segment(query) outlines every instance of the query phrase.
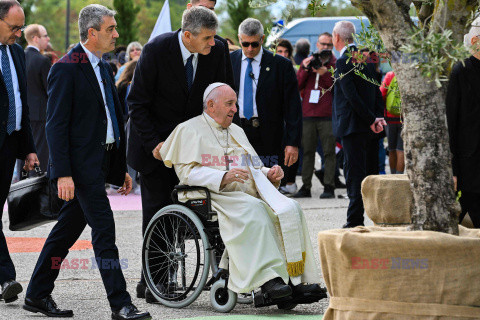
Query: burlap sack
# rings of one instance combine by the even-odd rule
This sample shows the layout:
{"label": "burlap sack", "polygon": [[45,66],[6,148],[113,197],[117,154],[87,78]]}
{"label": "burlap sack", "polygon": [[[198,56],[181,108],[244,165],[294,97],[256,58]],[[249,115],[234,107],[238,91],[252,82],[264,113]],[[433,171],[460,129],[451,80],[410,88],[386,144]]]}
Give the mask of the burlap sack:
{"label": "burlap sack", "polygon": [[404,228],[358,227],[353,229],[331,230],[318,233],[319,251],[324,278],[330,297],[330,304],[323,320],[462,320],[480,319],[480,230],[460,227],[460,237],[437,232],[425,231],[408,231]]}
{"label": "burlap sack", "polygon": [[361,188],[362,195],[365,211],[367,215],[376,225],[385,226],[394,226],[411,224],[411,212],[413,204],[413,196],[410,187],[410,183],[406,174],[401,175],[374,175],[368,176],[363,180]]}

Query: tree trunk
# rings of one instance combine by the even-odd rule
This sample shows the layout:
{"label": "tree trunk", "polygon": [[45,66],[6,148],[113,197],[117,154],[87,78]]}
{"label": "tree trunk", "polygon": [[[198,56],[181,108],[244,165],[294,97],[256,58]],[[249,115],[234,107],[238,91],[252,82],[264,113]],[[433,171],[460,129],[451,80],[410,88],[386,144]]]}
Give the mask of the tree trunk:
{"label": "tree trunk", "polygon": [[[403,139],[406,158],[406,171],[409,177],[414,199],[414,208],[412,214],[412,226],[414,230],[426,230],[439,231],[458,235],[458,215],[461,209],[455,199],[451,166],[451,155],[449,147],[446,117],[445,92],[446,82],[440,90],[435,84],[422,76],[420,70],[411,67],[408,60],[408,56],[403,55],[400,59],[392,59],[391,63],[397,77],[402,99],[402,108],[404,119]],[[380,34],[386,49],[393,57],[397,57],[401,46],[410,42],[408,31],[412,29],[414,25],[409,15],[409,11],[412,1],[400,0],[351,0],[352,4],[364,12]],[[441,17],[440,22],[448,24],[443,26],[460,33],[463,40],[466,18],[471,12],[462,12],[452,10],[453,7],[466,11],[466,7],[451,6],[451,1],[446,1],[446,6],[439,8],[440,1],[435,1],[435,7],[432,13],[434,18]],[[428,18],[431,8],[424,7],[422,19]],[[422,7],[416,3],[417,9]],[[471,1],[463,0],[464,4]]]}

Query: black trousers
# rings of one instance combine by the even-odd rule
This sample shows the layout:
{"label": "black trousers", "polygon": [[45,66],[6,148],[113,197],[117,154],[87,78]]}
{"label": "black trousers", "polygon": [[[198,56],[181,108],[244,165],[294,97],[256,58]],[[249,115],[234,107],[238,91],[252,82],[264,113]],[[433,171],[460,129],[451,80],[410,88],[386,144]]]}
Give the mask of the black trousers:
{"label": "black trousers", "polygon": [[[342,138],[342,142],[344,153],[344,170],[349,201],[349,206],[347,210],[347,227],[353,227],[364,224],[364,209],[361,191],[361,183],[367,174],[367,144],[369,143],[370,135],[369,133],[353,133]],[[378,152],[376,156],[378,157]]]}
{"label": "black trousers", "polygon": [[12,279],[15,280],[16,276],[15,268],[10,256],[9,253],[5,237],[3,231],[2,220],[3,210],[3,206],[7,198],[11,183],[18,147],[18,135],[16,131],[11,134],[6,136],[3,144],[0,149],[0,204],[2,208],[0,215],[0,284]]}
{"label": "black trousers", "polygon": [[[151,173],[140,173],[140,183],[142,203],[142,215],[143,219],[142,224],[142,234],[144,235],[147,227],[152,218],[159,210],[168,205],[172,204],[171,195],[175,185],[179,184],[179,181],[173,168],[167,168],[162,162]],[[141,278],[140,282],[145,283],[144,275],[142,270]],[[168,277],[164,275],[160,275],[159,279],[167,279]],[[163,241],[157,240],[156,243],[160,245]],[[170,233],[170,230],[165,230],[166,235]],[[167,263],[165,263],[165,272],[167,272]],[[159,275],[163,273],[162,271],[159,271]]]}
{"label": "black trousers", "polygon": [[108,174],[110,159],[110,151],[106,151],[102,167],[103,176],[98,177],[95,182],[89,185],[75,184],[75,199],[65,203],[60,212],[59,218],[49,235],[44,245],[36,265],[26,293],[27,298],[41,299],[52,293],[54,286],[54,282],[58,276],[60,270],[51,261],[59,258],[63,261],[67,255],[69,250],[77,240],[88,223],[92,230],[92,243],[97,263],[110,305],[112,310],[118,310],[131,303],[131,298],[126,289],[126,283],[120,265],[118,249],[115,243],[115,225],[113,215],[105,189],[105,178]]}
{"label": "black trousers", "polygon": [[462,191],[462,194],[460,198],[460,202],[462,210],[459,219],[460,224],[467,213],[468,213],[473,223],[475,228],[480,228],[480,193],[475,193],[466,191]]}
{"label": "black trousers", "polygon": [[49,155],[49,151],[47,142],[45,129],[46,123],[45,121],[31,121],[31,124],[34,141],[37,152],[37,156],[40,162],[40,167],[43,172],[46,172],[48,164]]}

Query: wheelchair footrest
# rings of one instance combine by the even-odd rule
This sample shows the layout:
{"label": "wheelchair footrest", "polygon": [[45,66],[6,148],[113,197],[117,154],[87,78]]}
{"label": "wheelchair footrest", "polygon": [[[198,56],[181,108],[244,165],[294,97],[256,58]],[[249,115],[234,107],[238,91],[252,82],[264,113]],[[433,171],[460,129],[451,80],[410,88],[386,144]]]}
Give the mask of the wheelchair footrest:
{"label": "wheelchair footrest", "polygon": [[256,308],[260,307],[264,307],[278,304],[279,303],[290,302],[294,299],[290,296],[278,299],[273,299],[269,298],[267,293],[263,293],[261,289],[260,290],[260,291],[252,293],[254,298],[254,305]]}

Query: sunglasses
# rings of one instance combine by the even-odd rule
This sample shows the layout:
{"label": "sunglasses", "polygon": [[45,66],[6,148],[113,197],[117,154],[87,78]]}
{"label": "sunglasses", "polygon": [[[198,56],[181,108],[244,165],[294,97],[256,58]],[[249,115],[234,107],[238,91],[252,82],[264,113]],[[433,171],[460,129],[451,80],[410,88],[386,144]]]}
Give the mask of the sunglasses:
{"label": "sunglasses", "polygon": [[247,47],[252,46],[252,48],[258,48],[260,46],[260,42],[256,41],[258,42],[241,42],[242,47],[249,48]]}

